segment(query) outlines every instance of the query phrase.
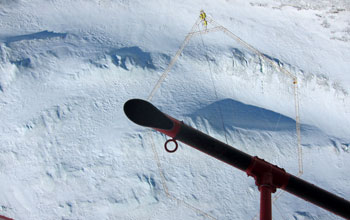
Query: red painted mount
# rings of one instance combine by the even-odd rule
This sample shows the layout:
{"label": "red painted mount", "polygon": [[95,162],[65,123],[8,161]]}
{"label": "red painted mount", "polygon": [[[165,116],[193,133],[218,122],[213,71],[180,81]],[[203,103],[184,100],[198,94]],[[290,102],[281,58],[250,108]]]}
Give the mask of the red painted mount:
{"label": "red painted mount", "polygon": [[280,168],[277,166],[267,162],[266,161],[255,156],[256,157],[253,157],[252,161],[249,167],[247,168],[246,173],[250,176],[254,177],[257,186],[259,187],[262,185],[269,185],[273,188],[274,188],[273,192],[275,192],[276,188],[280,188],[284,189],[287,186],[290,175],[284,169]]}
{"label": "red painted mount", "polygon": [[255,182],[259,189],[261,195],[260,202],[260,220],[271,220],[272,216],[271,193],[276,192],[276,188],[280,188],[284,189],[286,185],[287,186],[290,175],[283,169],[275,165],[269,163],[264,160],[259,158],[255,156],[253,157],[250,165],[247,169],[246,172],[248,176],[252,176],[255,180]]}

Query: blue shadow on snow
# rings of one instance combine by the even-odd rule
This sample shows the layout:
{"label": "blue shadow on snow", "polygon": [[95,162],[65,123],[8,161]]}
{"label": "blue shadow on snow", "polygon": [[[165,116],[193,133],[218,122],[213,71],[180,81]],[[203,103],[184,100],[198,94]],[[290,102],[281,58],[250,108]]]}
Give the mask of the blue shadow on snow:
{"label": "blue shadow on snow", "polygon": [[138,66],[142,68],[155,69],[150,53],[142,51],[139,47],[135,46],[133,47],[126,47],[114,50],[115,51],[110,52],[110,55],[112,59],[113,64],[122,68],[126,70],[129,70],[127,65],[127,61],[131,63],[130,64],[134,66]]}
{"label": "blue shadow on snow", "polygon": [[25,35],[21,35],[17,36],[7,37],[5,40],[5,42],[7,46],[11,43],[24,40],[32,40],[43,39],[47,39],[57,37],[64,38],[68,35],[65,33],[59,33],[51,32],[46,30],[46,31],[39,32]]}
{"label": "blue shadow on snow", "polygon": [[230,99],[225,99],[213,103],[194,112],[186,116],[188,116],[195,120],[199,118],[204,118],[215,128],[221,130],[223,129],[222,125],[222,121],[220,115],[220,110],[223,117],[224,124],[226,128],[239,127],[239,128],[248,129],[277,131],[284,130],[295,130],[295,120],[275,112],[262,108],[246,104]]}

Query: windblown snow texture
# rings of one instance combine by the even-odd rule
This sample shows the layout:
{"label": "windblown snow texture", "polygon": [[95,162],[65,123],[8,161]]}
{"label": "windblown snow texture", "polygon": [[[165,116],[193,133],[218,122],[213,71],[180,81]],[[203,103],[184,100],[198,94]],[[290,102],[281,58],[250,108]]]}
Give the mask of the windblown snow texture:
{"label": "windblown snow texture", "polygon": [[[350,6],[347,0],[325,1],[254,0],[246,1],[171,1],[77,0],[73,1],[45,0],[2,0],[0,4],[0,183],[0,214],[16,219],[34,220],[39,219],[208,219],[207,214],[217,219],[252,219],[259,211],[259,193],[252,179],[235,169],[184,145],[173,154],[166,153],[163,147],[165,137],[134,124],[123,114],[123,103],[132,98],[146,99],[203,9],[211,17],[279,65],[298,77],[299,96],[304,173],[302,178],[350,200],[350,138],[350,79],[349,75],[350,47]],[[248,49],[221,32],[193,36],[151,102],[161,110],[208,134],[252,155],[256,155],[285,169],[292,174],[298,174],[298,160],[293,81]],[[273,205],[273,219],[320,220],[341,219],[328,212],[288,194],[284,193]],[[153,151],[158,152],[159,164]]]}

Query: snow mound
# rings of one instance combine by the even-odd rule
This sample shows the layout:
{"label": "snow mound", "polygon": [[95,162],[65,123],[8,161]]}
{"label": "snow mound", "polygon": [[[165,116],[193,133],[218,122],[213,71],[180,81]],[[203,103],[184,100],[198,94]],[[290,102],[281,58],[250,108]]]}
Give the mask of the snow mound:
{"label": "snow mound", "polygon": [[245,129],[262,130],[295,130],[295,120],[272,111],[254,106],[245,104],[231,99],[226,99],[215,102],[200,109],[189,115],[192,118],[202,119],[208,120],[210,124],[218,130],[222,129],[220,116],[221,114],[224,120],[223,123],[227,126],[231,126]]}
{"label": "snow mound", "polygon": [[150,69],[155,69],[155,67],[152,60],[151,55],[149,52],[145,52],[141,50],[142,49],[136,46],[135,46],[133,47],[126,47],[118,49],[112,52],[111,51],[111,56],[113,64],[126,70],[129,70],[133,68],[133,66],[138,67]]}

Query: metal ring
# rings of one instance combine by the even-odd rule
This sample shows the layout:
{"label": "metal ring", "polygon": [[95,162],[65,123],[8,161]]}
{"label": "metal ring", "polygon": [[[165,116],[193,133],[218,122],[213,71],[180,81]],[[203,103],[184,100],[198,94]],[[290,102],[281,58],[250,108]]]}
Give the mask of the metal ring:
{"label": "metal ring", "polygon": [[[175,139],[170,139],[166,141],[164,145],[165,149],[168,153],[174,153],[178,148],[178,144]],[[167,146],[167,144],[170,142],[174,142],[175,144],[175,148],[173,150],[169,150]]]}

